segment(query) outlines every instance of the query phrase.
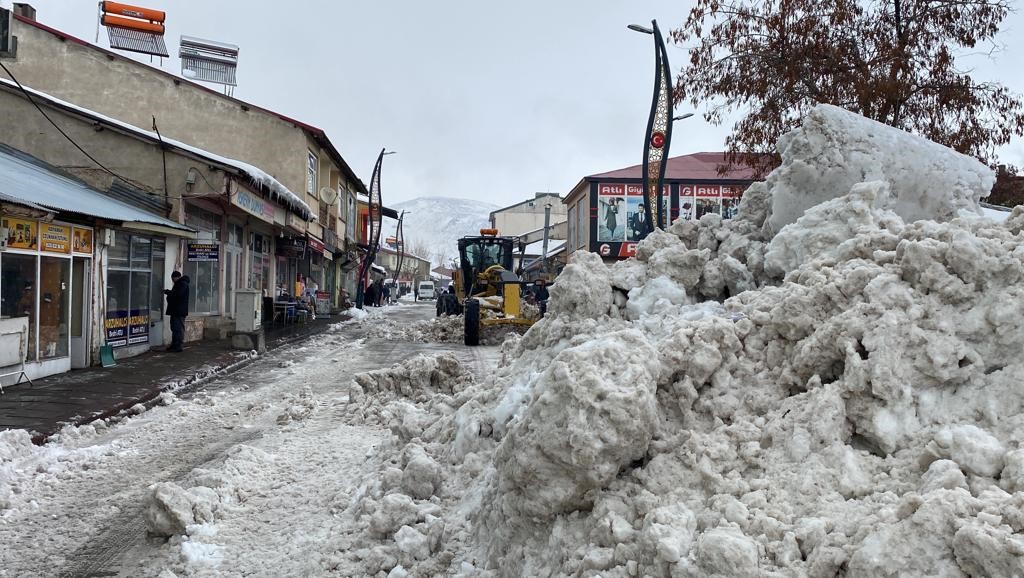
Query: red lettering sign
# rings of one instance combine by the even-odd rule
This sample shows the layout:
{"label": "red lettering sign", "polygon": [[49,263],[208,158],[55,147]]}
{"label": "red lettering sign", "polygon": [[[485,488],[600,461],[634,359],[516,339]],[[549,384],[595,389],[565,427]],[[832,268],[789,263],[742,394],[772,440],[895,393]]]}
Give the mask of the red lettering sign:
{"label": "red lettering sign", "polygon": [[625,194],[625,186],[621,184],[598,184],[598,193],[602,195],[621,195]]}

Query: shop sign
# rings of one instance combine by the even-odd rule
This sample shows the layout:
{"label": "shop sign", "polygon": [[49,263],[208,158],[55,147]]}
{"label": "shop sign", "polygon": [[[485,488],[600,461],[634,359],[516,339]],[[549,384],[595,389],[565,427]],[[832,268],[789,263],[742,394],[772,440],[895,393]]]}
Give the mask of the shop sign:
{"label": "shop sign", "polygon": [[306,248],[306,239],[290,237],[286,238],[278,239],[276,245],[276,255],[292,258],[303,258]]}
{"label": "shop sign", "polygon": [[306,229],[306,222],[293,213],[288,212],[286,218],[286,225],[292,228],[297,231],[304,232]]}
{"label": "shop sign", "polygon": [[108,310],[105,319],[104,324],[107,344],[116,347],[127,345],[128,339],[129,314],[128,310]]}
{"label": "shop sign", "polygon": [[187,259],[190,262],[214,262],[219,261],[219,243],[196,243],[188,242]]}
{"label": "shop sign", "polygon": [[149,310],[131,310],[129,318],[128,335],[128,344],[148,343],[149,338]]}
{"label": "shop sign", "polygon": [[7,247],[10,249],[36,249],[38,240],[37,231],[38,222],[34,221],[9,218],[2,219],[2,226],[7,229]]}
{"label": "shop sign", "polygon": [[84,229],[76,227],[73,229],[72,250],[76,253],[87,253],[91,255],[93,251],[93,231],[90,229]]}
{"label": "shop sign", "polygon": [[312,236],[308,237],[309,248],[321,254],[323,254],[325,250],[325,247],[323,243]]}
{"label": "shop sign", "polygon": [[239,190],[231,202],[249,213],[272,223],[274,220],[274,207],[269,203],[244,190]]}
{"label": "shop sign", "polygon": [[71,247],[71,227],[49,223],[41,223],[41,249],[46,252],[65,253],[70,253]]}
{"label": "shop sign", "polygon": [[108,310],[105,319],[105,329],[106,343],[114,347],[119,347],[131,344],[146,343],[149,339],[149,312],[145,310]]}

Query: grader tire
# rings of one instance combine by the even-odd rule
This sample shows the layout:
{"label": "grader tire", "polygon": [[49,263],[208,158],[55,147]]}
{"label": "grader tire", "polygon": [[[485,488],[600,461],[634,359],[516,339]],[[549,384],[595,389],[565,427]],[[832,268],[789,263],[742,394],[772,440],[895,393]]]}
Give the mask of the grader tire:
{"label": "grader tire", "polygon": [[480,304],[479,300],[470,298],[465,301],[464,330],[464,343],[468,346],[475,346],[479,345],[480,339]]}

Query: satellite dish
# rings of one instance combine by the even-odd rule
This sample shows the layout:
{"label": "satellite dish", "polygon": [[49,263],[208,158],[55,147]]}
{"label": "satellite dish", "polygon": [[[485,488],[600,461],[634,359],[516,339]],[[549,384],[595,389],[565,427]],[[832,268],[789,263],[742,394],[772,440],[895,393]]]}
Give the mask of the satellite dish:
{"label": "satellite dish", "polygon": [[328,187],[322,187],[319,192],[321,200],[322,200],[328,204],[334,204],[338,197],[338,191],[332,188]]}

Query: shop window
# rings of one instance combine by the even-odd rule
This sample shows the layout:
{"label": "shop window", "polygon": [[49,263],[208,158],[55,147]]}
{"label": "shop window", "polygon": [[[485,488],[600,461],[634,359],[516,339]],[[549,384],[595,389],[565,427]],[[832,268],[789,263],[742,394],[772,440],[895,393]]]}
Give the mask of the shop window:
{"label": "shop window", "polygon": [[215,261],[191,261],[186,263],[184,274],[190,276],[189,312],[197,314],[217,314],[219,310],[218,296],[219,292],[219,264]]}
{"label": "shop window", "polygon": [[0,313],[4,317],[16,317],[27,316],[29,320],[29,337],[28,360],[36,360],[36,355],[35,323],[36,319],[36,277],[37,257],[33,255],[22,255],[14,253],[5,252],[0,260]]}
{"label": "shop window", "polygon": [[105,334],[107,343],[116,347],[146,343],[149,339],[149,325],[152,309],[162,309],[163,299],[162,291],[154,290],[154,283],[161,287],[163,283],[154,277],[153,261],[158,258],[163,269],[164,241],[118,231],[115,235],[115,246],[108,248],[108,267],[106,281],[106,299]]}
{"label": "shop window", "polygon": [[317,189],[317,170],[318,160],[316,155],[312,151],[308,151],[307,164],[307,193],[316,195]]}
{"label": "shop window", "polygon": [[131,244],[131,235],[125,232],[117,231],[115,234],[115,244],[107,248],[108,267],[129,268],[129,259]]}
{"label": "shop window", "polygon": [[41,259],[39,297],[39,355],[41,359],[68,356],[69,334],[70,264],[69,259],[43,256]]}

